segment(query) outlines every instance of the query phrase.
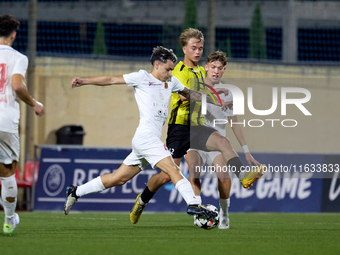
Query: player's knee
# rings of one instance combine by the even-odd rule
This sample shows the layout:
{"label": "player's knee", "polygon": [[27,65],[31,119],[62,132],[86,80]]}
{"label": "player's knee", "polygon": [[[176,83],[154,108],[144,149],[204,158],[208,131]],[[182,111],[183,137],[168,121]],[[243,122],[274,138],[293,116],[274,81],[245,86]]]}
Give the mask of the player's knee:
{"label": "player's knee", "polygon": [[130,180],[128,179],[123,178],[117,181],[119,182],[115,185],[119,186],[123,185],[128,181]]}
{"label": "player's knee", "polygon": [[[159,176],[159,179],[162,184],[165,184],[171,181],[171,180],[170,176],[166,173],[165,172],[161,172]],[[172,168],[174,167],[170,166],[169,166],[167,170],[167,172],[171,174],[172,172],[176,172],[179,171],[179,168],[178,167]],[[178,168],[178,170],[176,169]]]}
{"label": "player's knee", "polygon": [[218,147],[221,151],[226,150],[232,150],[232,149],[229,139],[225,137],[220,137],[222,138],[218,139],[217,143]]}
{"label": "player's knee", "polygon": [[165,184],[171,181],[171,179],[169,175],[164,175],[163,178],[162,183]]}

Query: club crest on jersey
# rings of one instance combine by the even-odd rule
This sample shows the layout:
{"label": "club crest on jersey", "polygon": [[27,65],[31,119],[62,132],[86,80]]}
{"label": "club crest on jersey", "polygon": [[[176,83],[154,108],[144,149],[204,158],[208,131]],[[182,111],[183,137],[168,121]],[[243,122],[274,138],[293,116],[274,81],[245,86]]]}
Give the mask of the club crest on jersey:
{"label": "club crest on jersey", "polygon": [[164,87],[166,90],[168,88],[168,84],[169,83],[165,82]]}

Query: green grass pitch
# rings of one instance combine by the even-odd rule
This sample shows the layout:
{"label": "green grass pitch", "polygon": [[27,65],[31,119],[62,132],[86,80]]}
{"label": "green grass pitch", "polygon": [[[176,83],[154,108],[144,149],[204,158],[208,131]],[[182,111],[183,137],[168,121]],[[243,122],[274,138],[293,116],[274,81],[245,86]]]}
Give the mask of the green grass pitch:
{"label": "green grass pitch", "polygon": [[[0,235],[0,254],[21,255],[52,254],[68,255],[77,254],[101,255],[110,254],[136,254],[140,255],[165,254],[177,255],[188,254],[192,255],[201,254],[213,255],[218,254],[228,255],[233,254],[265,255],[270,254],[316,254],[320,255],[335,254],[340,254],[340,214],[295,214],[273,213],[230,213],[231,229],[227,230],[212,229],[208,230],[201,229],[193,225],[193,219],[184,213],[147,213],[143,214],[138,225],[130,224],[128,213],[72,213],[66,217],[62,212],[19,212],[20,223],[11,237]],[[0,218],[5,217],[1,211]]]}

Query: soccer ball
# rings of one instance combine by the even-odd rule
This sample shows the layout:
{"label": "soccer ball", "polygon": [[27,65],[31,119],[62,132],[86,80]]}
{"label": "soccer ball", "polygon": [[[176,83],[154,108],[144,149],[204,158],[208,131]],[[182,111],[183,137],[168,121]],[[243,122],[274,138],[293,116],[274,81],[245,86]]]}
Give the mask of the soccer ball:
{"label": "soccer ball", "polygon": [[210,204],[205,204],[207,205],[202,205],[203,208],[216,212],[217,214],[217,216],[215,218],[211,218],[207,219],[206,217],[202,216],[196,216],[195,214],[194,221],[194,225],[207,230],[214,228],[219,225],[219,217],[218,210],[215,206]]}

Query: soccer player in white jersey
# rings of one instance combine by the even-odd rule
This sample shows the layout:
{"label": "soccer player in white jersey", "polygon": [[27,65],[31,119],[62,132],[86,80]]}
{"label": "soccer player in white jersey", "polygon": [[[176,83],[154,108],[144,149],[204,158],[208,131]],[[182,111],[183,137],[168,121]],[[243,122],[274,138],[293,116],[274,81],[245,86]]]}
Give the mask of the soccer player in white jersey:
{"label": "soccer player in white jersey", "polygon": [[32,108],[38,116],[42,116],[45,111],[43,105],[35,100],[31,97],[24,82],[25,75],[28,65],[28,58],[11,47],[16,37],[17,31],[19,28],[19,21],[10,15],[4,15],[0,17],[0,178],[2,183],[1,188],[1,194],[5,215],[3,230],[4,234],[12,234],[19,221],[19,217],[15,212],[17,200],[17,186],[15,176],[15,170],[19,157],[19,134],[18,129],[20,113],[19,108],[19,98]]}
{"label": "soccer player in white jersey", "polygon": [[170,153],[164,143],[160,140],[162,127],[167,120],[168,112],[168,105],[171,93],[176,92],[192,100],[201,100],[201,95],[199,92],[190,90],[180,83],[172,74],[177,58],[175,54],[170,50],[159,46],[152,51],[151,62],[153,66],[151,73],[142,70],[132,73],[114,77],[109,76],[105,76],[81,79],[76,77],[72,81],[72,87],[77,87],[89,84],[100,85],[126,84],[134,87],[135,96],[140,113],[140,122],[132,141],[132,151],[119,168],[113,173],[100,176],[78,187],[70,186],[67,189],[67,197],[65,205],[65,214],[68,214],[72,206],[78,198],[91,193],[100,192],[111,187],[125,184],[129,180],[135,176],[149,164],[154,168],[157,167],[170,176],[171,179],[178,192],[182,195],[188,206],[187,211],[188,215],[200,215],[208,217],[215,217],[216,213],[205,209],[199,205],[199,201],[195,196],[189,181],[182,175],[179,168],[174,162]]}
{"label": "soccer player in white jersey", "polygon": [[[220,222],[218,228],[221,229],[229,229],[230,223],[228,213],[228,208],[230,204],[230,198],[231,180],[227,170],[227,164],[223,158],[222,154],[218,151],[212,151],[210,152],[199,150],[190,149],[190,156],[186,155],[190,159],[186,162],[190,162],[189,173],[189,180],[196,196],[200,199],[201,186],[200,183],[200,167],[205,165],[205,164],[214,166],[218,179],[218,188],[220,195]],[[206,77],[205,83],[213,87],[223,101],[233,101],[232,94],[227,92],[225,86],[220,81],[226,69],[227,61],[225,53],[221,51],[217,51],[207,56],[207,64],[205,65]],[[237,116],[234,115],[232,110],[228,108],[224,111],[212,104],[207,104],[207,113],[205,116],[206,125],[215,129],[223,136],[226,136],[226,124],[222,124],[214,125],[214,119],[228,119],[228,123],[238,123]],[[232,127],[234,133],[244,151],[246,159],[250,166],[253,165],[258,166],[261,164],[254,159],[250,153],[240,125],[233,124]]]}

